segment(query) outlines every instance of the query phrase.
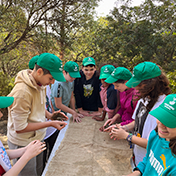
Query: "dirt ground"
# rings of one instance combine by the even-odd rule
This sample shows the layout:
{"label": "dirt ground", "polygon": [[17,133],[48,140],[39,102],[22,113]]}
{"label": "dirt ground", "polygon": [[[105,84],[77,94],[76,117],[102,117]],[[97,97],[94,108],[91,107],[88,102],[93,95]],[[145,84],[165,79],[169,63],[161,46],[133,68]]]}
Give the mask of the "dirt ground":
{"label": "dirt ground", "polygon": [[65,176],[116,176],[125,175],[131,173],[132,170],[130,164],[130,158],[132,152],[126,140],[117,140],[115,141],[109,138],[109,133],[101,132],[100,133],[99,129],[105,122],[98,122],[94,120],[90,117],[84,117],[81,123],[73,123],[71,118],[69,122],[68,129],[67,129],[63,139],[59,145],[58,145],[53,157],[48,164],[48,166],[45,176],[58,176],[56,175]]}

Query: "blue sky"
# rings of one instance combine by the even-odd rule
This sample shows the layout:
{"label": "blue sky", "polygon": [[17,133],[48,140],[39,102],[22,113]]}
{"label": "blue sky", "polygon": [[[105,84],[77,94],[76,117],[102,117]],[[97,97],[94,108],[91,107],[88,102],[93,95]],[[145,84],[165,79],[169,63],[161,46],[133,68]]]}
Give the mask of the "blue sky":
{"label": "blue sky", "polygon": [[[110,10],[112,10],[117,4],[116,5],[117,0],[101,0],[100,4],[99,2],[99,7],[96,8],[96,9],[98,16],[107,16],[105,15],[109,14]],[[132,6],[133,5],[138,5],[143,1],[141,0],[133,0]]]}

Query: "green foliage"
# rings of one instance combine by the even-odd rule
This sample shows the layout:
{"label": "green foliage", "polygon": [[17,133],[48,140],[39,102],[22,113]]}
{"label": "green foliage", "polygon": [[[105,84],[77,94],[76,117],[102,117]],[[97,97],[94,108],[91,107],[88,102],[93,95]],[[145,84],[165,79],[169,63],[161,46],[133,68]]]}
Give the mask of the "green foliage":
{"label": "green foliage", "polygon": [[13,1],[3,0],[0,5],[0,53],[1,57],[0,64],[0,92],[3,95],[7,95],[13,86],[14,78],[18,71],[28,67],[28,62],[34,55],[46,52],[54,53],[62,59],[64,63],[69,60],[77,61],[81,65],[83,58],[89,56],[94,57],[98,66],[103,63],[110,63],[126,67],[131,70],[139,63],[145,61],[151,61],[160,65],[168,74],[173,92],[176,92],[176,82],[174,74],[176,69],[176,19],[175,15],[176,7],[176,2],[172,0],[154,0],[145,0],[140,6],[132,7],[130,4],[131,0],[123,0],[123,5],[118,8],[114,8],[111,14],[106,17],[94,18],[94,10],[100,0],[39,0],[35,1],[25,0],[23,1],[19,0]]}
{"label": "green foliage", "polygon": [[170,86],[172,90],[172,93],[176,93],[176,71],[172,72],[168,72],[167,76],[170,82]]}
{"label": "green foliage", "polygon": [[15,81],[14,77],[12,78],[7,75],[4,75],[1,71],[0,73],[0,94],[1,96],[5,96],[9,94],[12,89],[14,85],[14,79]]}
{"label": "green foliage", "polygon": [[[109,28],[107,28],[107,31],[114,31],[116,36],[117,40],[112,40],[111,45],[118,50],[113,50],[114,53],[117,53],[117,51],[121,54],[121,58],[126,62],[121,61],[120,64],[126,63],[126,67],[130,68],[142,61],[152,61],[160,65],[167,71],[173,71],[176,67],[175,61],[176,52],[175,54],[176,44],[175,30],[176,28],[176,21],[175,17],[176,3],[170,0],[164,1],[159,0],[153,1],[149,0],[145,0],[145,2],[138,7],[131,7],[129,3],[127,3],[131,1],[124,1],[124,5],[119,8],[114,8],[112,15],[107,18],[109,21]],[[109,30],[111,26],[112,30]]]}
{"label": "green foliage", "polygon": [[57,48],[59,52],[61,60],[62,58],[63,60],[69,50],[73,50],[73,45],[74,41],[78,39],[78,34],[82,29],[83,28],[88,28],[89,20],[90,22],[93,18],[94,8],[96,7],[99,0],[71,0],[73,1],[67,0],[61,0],[60,2],[60,6],[55,7],[52,13],[47,15],[47,19],[46,21],[48,26],[51,28],[53,37],[54,40],[57,41]]}

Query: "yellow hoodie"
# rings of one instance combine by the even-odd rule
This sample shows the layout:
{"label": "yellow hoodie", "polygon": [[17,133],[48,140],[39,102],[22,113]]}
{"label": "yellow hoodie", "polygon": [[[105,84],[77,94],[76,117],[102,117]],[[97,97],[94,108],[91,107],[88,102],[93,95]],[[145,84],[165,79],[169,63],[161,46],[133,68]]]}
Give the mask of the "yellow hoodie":
{"label": "yellow hoodie", "polygon": [[34,131],[22,133],[16,133],[16,131],[19,131],[25,129],[29,123],[45,122],[45,112],[46,92],[46,88],[43,86],[38,86],[35,80],[32,76],[31,74],[32,70],[23,70],[18,73],[16,78],[15,81],[15,85],[13,89],[9,95],[14,97],[14,102],[8,109],[8,122],[7,129],[8,131],[7,136],[9,141],[14,144],[20,146],[24,146],[28,145],[31,141],[38,139],[39,140],[43,140],[44,137],[46,132],[46,128]]}

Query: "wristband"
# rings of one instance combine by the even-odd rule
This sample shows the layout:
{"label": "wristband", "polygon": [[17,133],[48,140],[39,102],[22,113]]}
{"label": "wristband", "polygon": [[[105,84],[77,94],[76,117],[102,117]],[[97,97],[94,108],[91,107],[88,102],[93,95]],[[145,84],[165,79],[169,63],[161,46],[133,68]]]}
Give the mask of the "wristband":
{"label": "wristband", "polygon": [[131,133],[130,132],[126,139],[129,143],[131,149],[133,147],[132,144],[132,138],[133,134]]}
{"label": "wristband", "polygon": [[128,127],[125,125],[124,126],[127,132],[129,131]]}
{"label": "wristband", "polygon": [[133,134],[131,133],[130,132],[126,139],[128,142],[131,142]]}

